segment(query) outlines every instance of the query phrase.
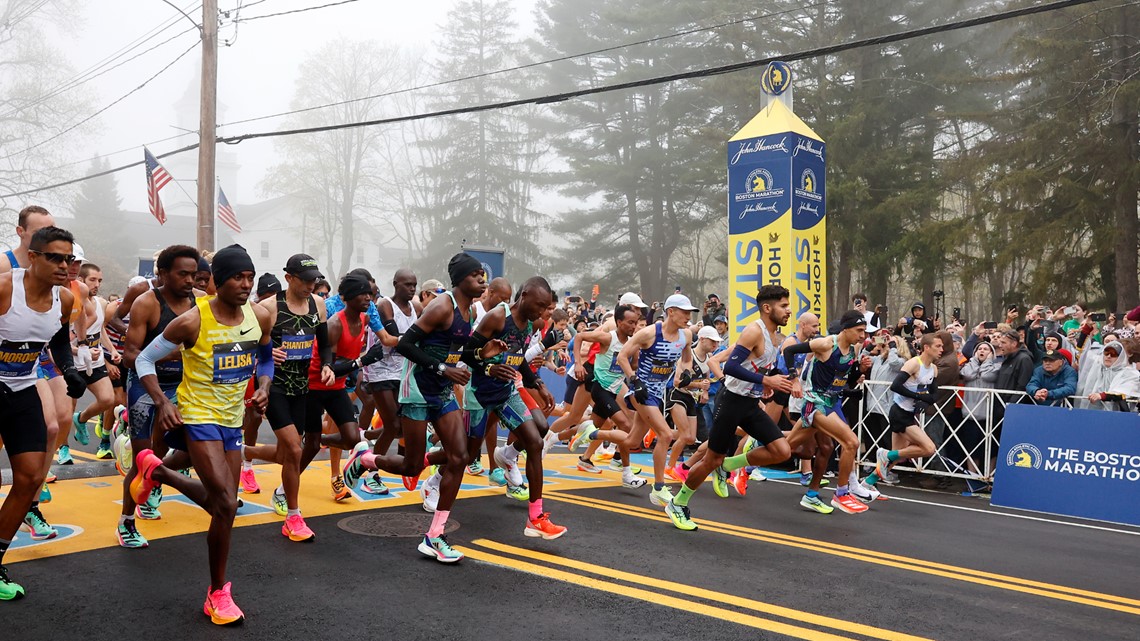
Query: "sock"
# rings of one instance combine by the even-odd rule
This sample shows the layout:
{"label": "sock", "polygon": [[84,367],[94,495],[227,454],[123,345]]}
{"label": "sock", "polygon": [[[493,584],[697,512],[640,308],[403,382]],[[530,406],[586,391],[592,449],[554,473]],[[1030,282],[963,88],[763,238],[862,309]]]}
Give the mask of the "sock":
{"label": "sock", "polygon": [[654,482],[653,487],[654,491],[659,491],[664,487],[664,483],[660,483]]}
{"label": "sock", "polygon": [[442,535],[449,515],[449,511],[441,510],[437,510],[433,516],[432,523],[427,533],[428,538],[436,538]]}
{"label": "sock", "polygon": [[600,433],[600,430],[594,430],[590,435],[588,440],[597,440]]}
{"label": "sock", "polygon": [[297,516],[301,516],[301,511],[298,509],[288,509],[287,517]]}
{"label": "sock", "polygon": [[245,471],[252,470],[253,466],[252,462],[250,461],[243,461],[242,466],[242,470]]}
{"label": "sock", "polygon": [[36,501],[33,501],[29,508],[29,512],[37,508],[39,504],[39,500],[34,500]]}
{"label": "sock", "polygon": [[2,563],[4,554],[8,549],[12,541],[10,540],[0,539],[0,563]]}
{"label": "sock", "polygon": [[694,490],[689,488],[686,484],[682,484],[680,489],[673,502],[678,506],[687,506],[690,498],[694,494]]}
{"label": "sock", "polygon": [[836,496],[840,497],[844,496],[848,494],[848,485],[842,485],[837,488],[835,492]]}
{"label": "sock", "polygon": [[747,460],[747,453],[724,458],[722,465],[725,470],[731,472],[745,467],[748,465]]}
{"label": "sock", "polygon": [[892,450],[888,452],[887,459],[891,462],[895,462],[900,458],[898,450]]}
{"label": "sock", "polygon": [[130,515],[120,515],[119,525],[123,525],[128,521],[133,521],[134,517],[133,513]]}
{"label": "sock", "polygon": [[376,454],[370,451],[369,451],[361,455],[359,459],[366,468],[371,469],[377,469],[376,460]]}
{"label": "sock", "polygon": [[505,453],[510,456],[517,460],[518,455],[526,448],[522,445],[521,441],[517,441],[514,443],[509,445],[506,449],[507,450]]}
{"label": "sock", "polygon": [[691,468],[687,461],[682,461],[681,463],[681,467],[687,471],[691,470]]}
{"label": "sock", "polygon": [[876,473],[872,473],[864,479],[864,483],[869,486],[874,486],[879,480],[879,479]]}
{"label": "sock", "polygon": [[276,489],[274,493],[277,494],[284,495],[285,493],[283,486],[284,485],[279,485],[277,489]]}
{"label": "sock", "polygon": [[807,492],[807,497],[812,498],[818,498],[819,494],[820,493],[816,490],[810,490],[810,488]]}
{"label": "sock", "polygon": [[630,479],[634,477],[631,466],[627,465],[622,467],[622,472],[623,480]]}
{"label": "sock", "polygon": [[588,458],[584,455],[583,455],[579,457],[579,461],[583,463],[589,464],[592,463],[592,460]]}
{"label": "sock", "polygon": [[529,508],[529,516],[531,521],[537,520],[542,514],[542,498],[530,501],[528,508]]}
{"label": "sock", "polygon": [[619,461],[619,462],[623,460],[621,455],[620,452],[615,452],[613,456],[613,460]]}

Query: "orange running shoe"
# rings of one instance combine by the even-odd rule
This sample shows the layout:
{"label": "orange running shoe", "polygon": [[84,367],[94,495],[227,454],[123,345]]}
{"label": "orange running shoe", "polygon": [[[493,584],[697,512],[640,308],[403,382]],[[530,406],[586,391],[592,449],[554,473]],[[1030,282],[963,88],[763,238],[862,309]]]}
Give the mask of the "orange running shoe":
{"label": "orange running shoe", "polygon": [[861,502],[849,493],[842,496],[835,495],[831,500],[831,505],[849,514],[855,514],[864,512],[868,510],[868,506]]}
{"label": "orange running shoe", "polygon": [[331,479],[332,494],[335,501],[343,501],[349,497],[350,493],[341,476],[337,476]]}
{"label": "orange running shoe", "polygon": [[646,433],[643,439],[643,445],[645,449],[651,448],[655,437],[655,432],[650,429]]}
{"label": "orange running shoe", "polygon": [[747,473],[742,469],[734,471],[731,483],[734,488],[740,496],[745,496],[747,491],[749,478]]}
{"label": "orange running shoe", "polygon": [[158,484],[151,480],[151,474],[163,462],[155,455],[151,449],[144,449],[137,454],[135,464],[137,472],[130,485],[131,494],[137,504],[145,504],[151,492]]}
{"label": "orange running shoe", "polygon": [[552,523],[549,518],[549,514],[545,513],[534,520],[529,520],[524,530],[524,535],[528,537],[540,537],[545,540],[553,540],[558,538],[565,534],[568,530],[565,526],[560,526]]}

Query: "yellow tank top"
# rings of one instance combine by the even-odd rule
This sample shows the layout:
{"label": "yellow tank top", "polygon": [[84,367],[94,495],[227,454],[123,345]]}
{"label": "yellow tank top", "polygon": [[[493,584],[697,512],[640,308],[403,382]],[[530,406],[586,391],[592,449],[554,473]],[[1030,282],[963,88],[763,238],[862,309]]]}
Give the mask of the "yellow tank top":
{"label": "yellow tank top", "polygon": [[256,353],[262,334],[255,312],[248,302],[242,307],[244,318],[238,326],[221,325],[215,317],[210,306],[211,297],[202,297],[195,303],[201,315],[201,324],[198,337],[192,349],[183,349],[183,379],[177,390],[177,402],[184,422],[188,424],[215,424],[226,427],[238,428],[242,426],[244,411],[244,397],[248,381],[253,377],[256,363]]}

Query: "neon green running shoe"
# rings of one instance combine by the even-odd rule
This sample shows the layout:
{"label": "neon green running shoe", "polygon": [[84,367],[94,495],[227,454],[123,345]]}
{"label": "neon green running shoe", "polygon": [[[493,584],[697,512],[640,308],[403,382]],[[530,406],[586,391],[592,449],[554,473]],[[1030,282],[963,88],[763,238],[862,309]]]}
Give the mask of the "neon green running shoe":
{"label": "neon green running shoe", "polygon": [[584,423],[577,431],[568,444],[568,450],[573,453],[577,451],[578,447],[592,439],[591,436],[597,432],[598,428],[591,423]]}
{"label": "neon green running shoe", "polygon": [[[623,472],[623,462],[616,459],[611,459],[609,463],[609,469],[612,471]],[[641,466],[631,465],[630,468],[632,473],[635,475],[641,474],[642,470]]]}
{"label": "neon green running shoe", "polygon": [[524,485],[514,486],[508,484],[506,492],[507,497],[520,501],[529,501],[530,495],[529,488]]}
{"label": "neon green running shoe", "polygon": [[685,531],[691,531],[695,530],[699,527],[691,520],[688,506],[677,506],[672,500],[665,506],[665,511],[672,521],[676,528]]}
{"label": "neon green running shoe", "polygon": [[825,515],[833,512],[834,508],[822,501],[818,496],[812,497],[805,495],[800,499],[800,505],[805,508]]}
{"label": "neon green running shoe", "polygon": [[283,517],[288,515],[288,507],[286,497],[282,489],[280,487],[273,491],[271,502],[275,513]]}
{"label": "neon green running shoe", "polygon": [[667,507],[673,500],[675,498],[667,485],[663,485],[661,489],[657,490],[652,490],[650,494],[650,500],[652,504],[661,507]]}
{"label": "neon green running shoe", "polygon": [[713,473],[713,488],[716,495],[722,498],[727,498],[729,494],[727,480],[729,474],[722,466],[718,466]]}
{"label": "neon green running shoe", "polygon": [[4,601],[17,600],[25,596],[25,591],[23,587],[18,584],[11,581],[8,576],[6,567],[0,565],[0,601]]}

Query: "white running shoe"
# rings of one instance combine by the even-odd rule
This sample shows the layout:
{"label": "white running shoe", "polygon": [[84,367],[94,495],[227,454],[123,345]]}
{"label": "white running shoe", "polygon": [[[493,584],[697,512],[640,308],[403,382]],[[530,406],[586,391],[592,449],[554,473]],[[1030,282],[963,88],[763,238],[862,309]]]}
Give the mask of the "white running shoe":
{"label": "white running shoe", "polygon": [[880,495],[879,491],[873,487],[863,482],[858,482],[849,485],[850,493],[863,502],[867,503],[878,499]]}
{"label": "white running shoe", "polygon": [[423,502],[422,506],[425,511],[431,513],[436,512],[440,495],[439,488],[425,483],[421,489],[421,494],[423,498]]}
{"label": "white running shoe", "polygon": [[507,480],[509,485],[520,486],[523,484],[523,477],[518,465],[517,459],[511,459],[506,456],[504,451],[507,446],[495,447],[494,454],[495,460],[498,465],[506,470]]}

